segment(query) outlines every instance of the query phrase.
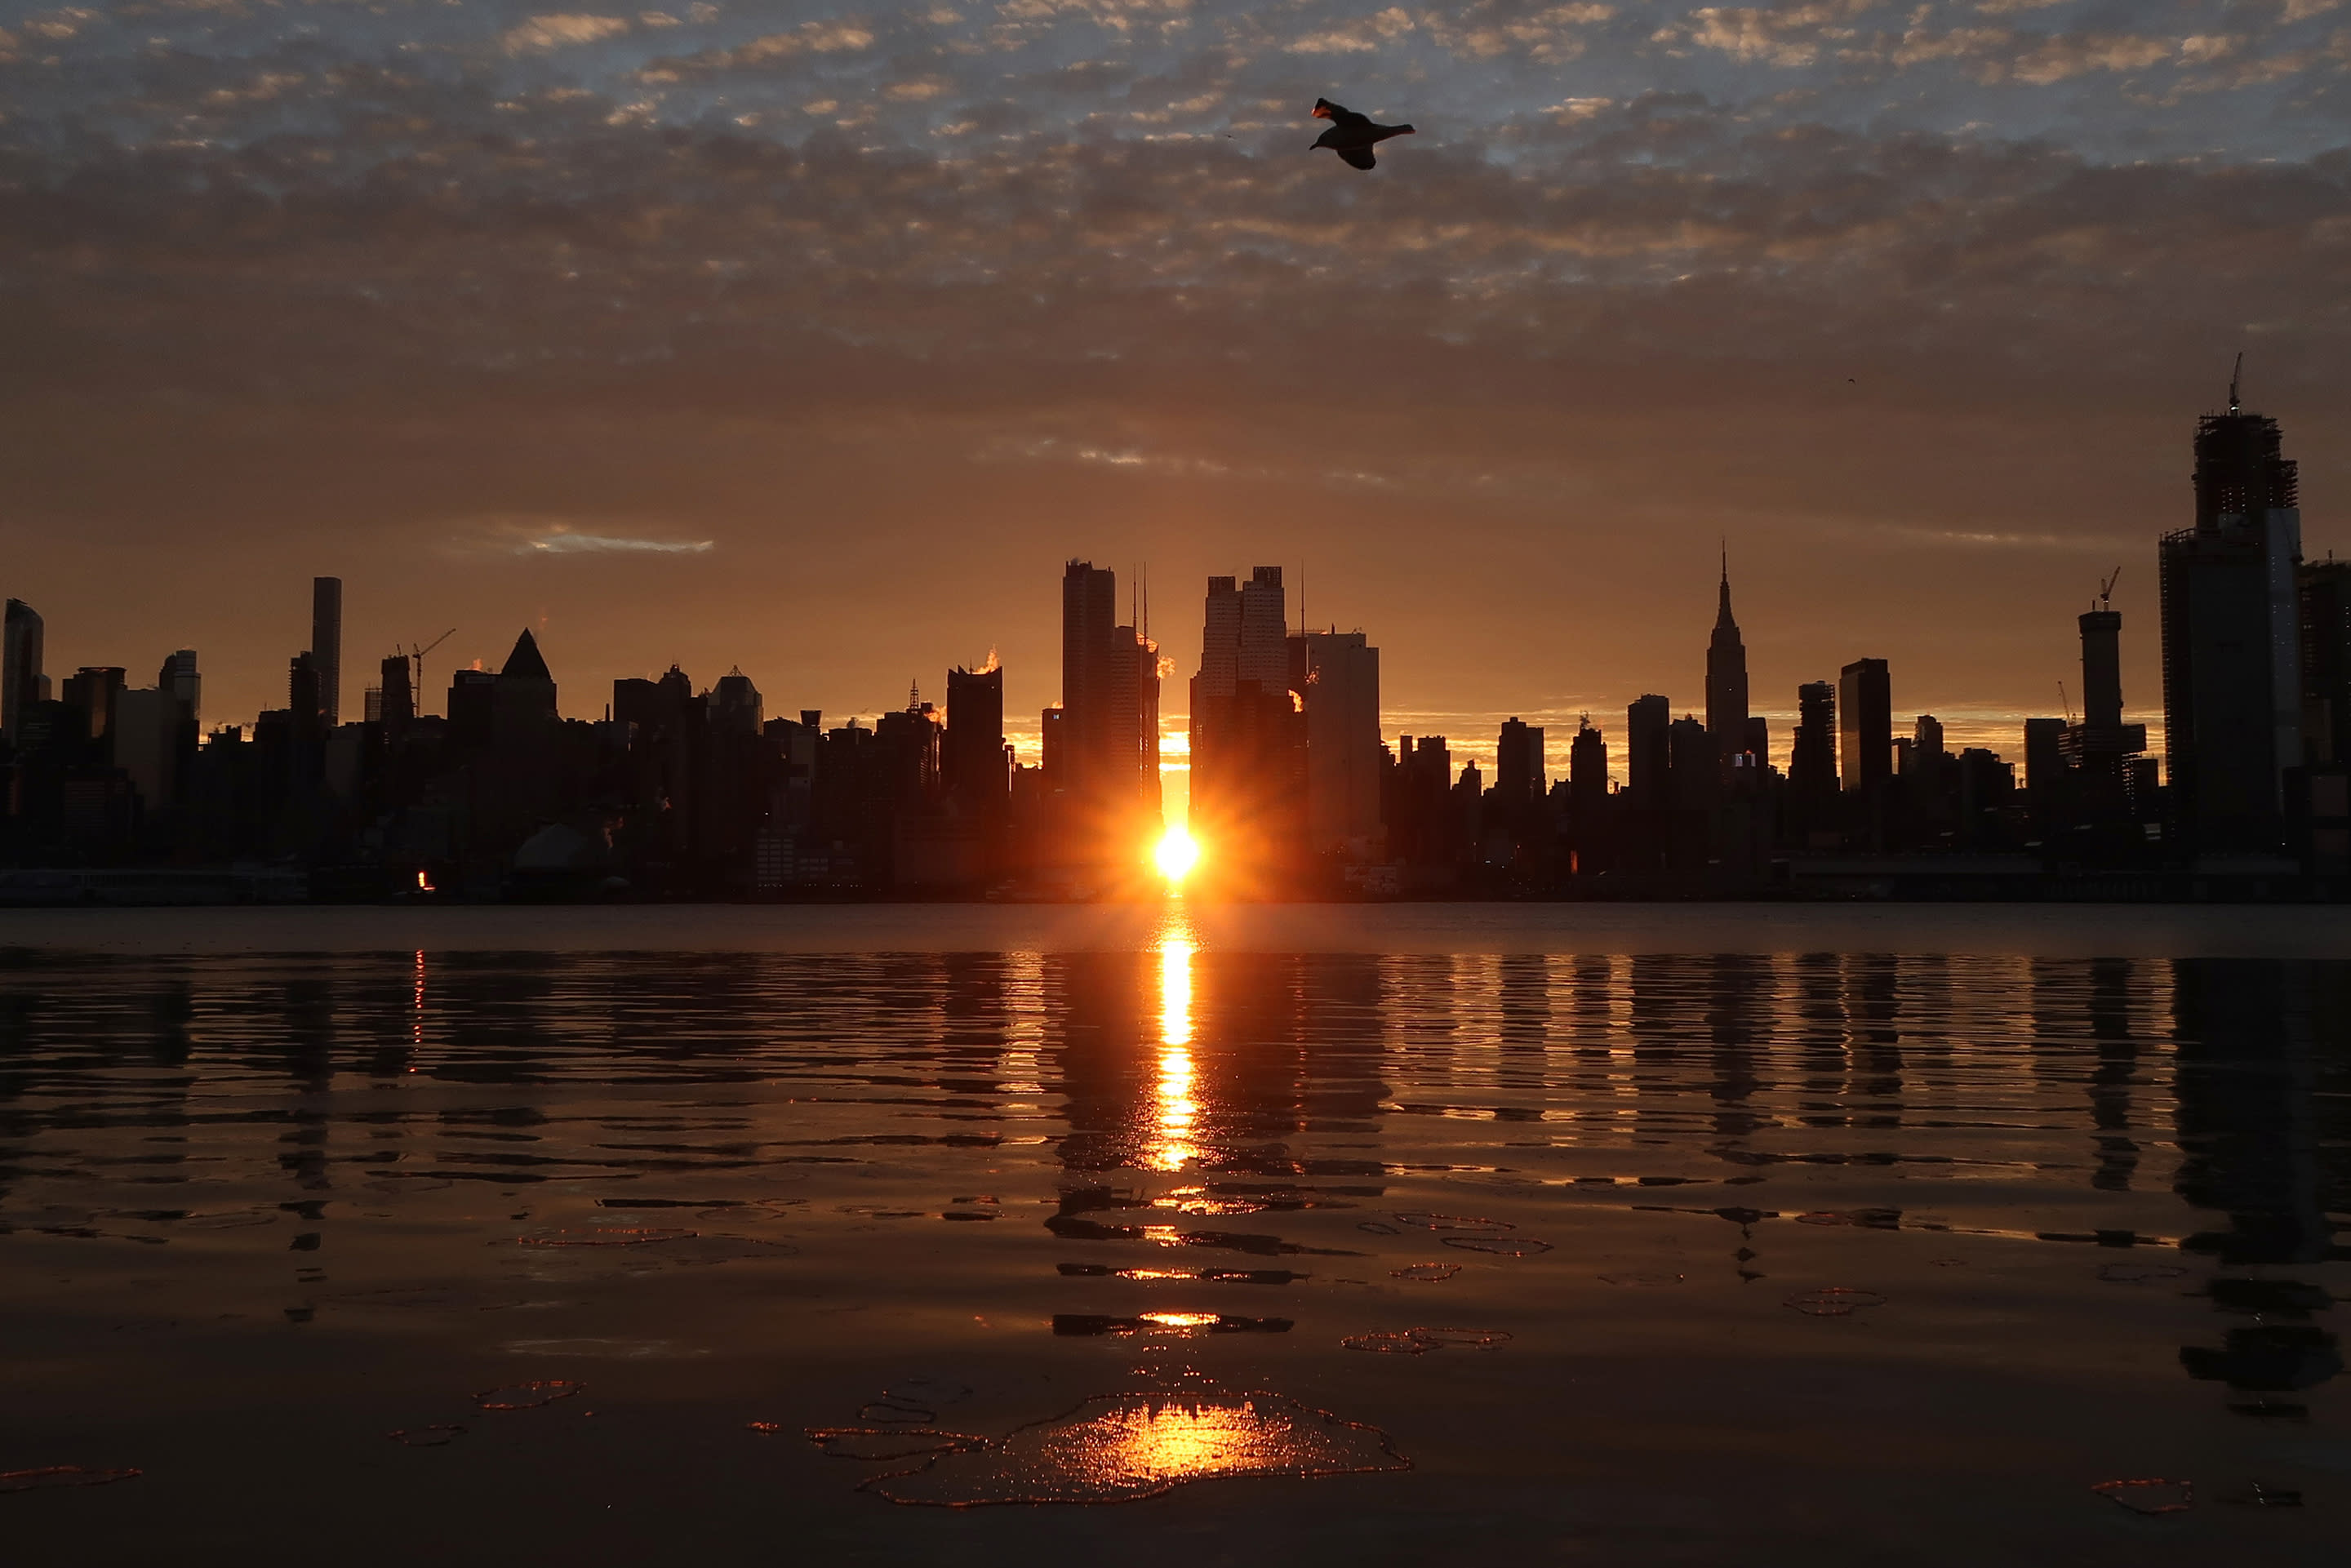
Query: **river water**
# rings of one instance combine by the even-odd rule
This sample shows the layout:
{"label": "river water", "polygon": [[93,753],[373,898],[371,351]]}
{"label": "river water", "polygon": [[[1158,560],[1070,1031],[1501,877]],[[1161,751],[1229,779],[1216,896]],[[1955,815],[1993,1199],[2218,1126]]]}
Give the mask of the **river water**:
{"label": "river water", "polygon": [[0,1114],[0,1537],[10,1563],[548,1562],[1138,1563],[2335,1562],[2351,1531],[2351,1442],[2333,1301],[2351,1290],[2351,965],[2324,915],[1904,915],[1563,916],[1544,909],[1242,916],[1170,904],[1088,915],[948,910],[405,916],[360,912],[93,915],[1,929]]}

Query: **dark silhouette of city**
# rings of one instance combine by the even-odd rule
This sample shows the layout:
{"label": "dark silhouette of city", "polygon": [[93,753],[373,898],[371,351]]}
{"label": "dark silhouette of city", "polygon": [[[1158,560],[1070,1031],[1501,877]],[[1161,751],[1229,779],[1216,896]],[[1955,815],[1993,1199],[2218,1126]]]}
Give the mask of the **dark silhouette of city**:
{"label": "dark silhouette of city", "polygon": [[54,682],[43,665],[43,618],[9,599],[0,695],[7,898],[24,900],[965,896],[1081,899],[1156,892],[1200,854],[1193,885],[1229,897],[1891,897],[2301,898],[2351,891],[2351,561],[2302,559],[2296,474],[2276,422],[2243,408],[2232,382],[2226,412],[2204,415],[2194,434],[2194,523],[2158,540],[2165,758],[2126,716],[2113,576],[2081,619],[2080,714],[2026,719],[2018,757],[1946,747],[1941,722],[1922,713],[1896,734],[1895,670],[1865,655],[1801,686],[1784,772],[1752,704],[1727,549],[1704,667],[1703,718],[1653,693],[1627,706],[1616,785],[1606,729],[1585,716],[1570,743],[1568,778],[1547,781],[1543,729],[1510,718],[1496,738],[1494,779],[1454,761],[1447,736],[1382,736],[1379,651],[1364,631],[1294,626],[1280,567],[1207,579],[1201,664],[1189,684],[1189,845],[1162,862],[1161,656],[1134,583],[1123,619],[1115,572],[1071,559],[1063,573],[1061,702],[1040,716],[1041,760],[1020,766],[1006,740],[1002,669],[948,671],[944,713],[919,694],[868,727],[807,710],[776,717],[739,668],[701,689],[684,669],[615,682],[603,720],[563,719],[553,670],[528,629],[499,668],[456,670],[439,716],[425,712],[421,648],[387,655],[358,720],[343,717],[340,580],[315,580],[311,644],[289,659],[286,706],[204,735],[196,653],[172,652],[146,687],[115,666],[85,666]]}

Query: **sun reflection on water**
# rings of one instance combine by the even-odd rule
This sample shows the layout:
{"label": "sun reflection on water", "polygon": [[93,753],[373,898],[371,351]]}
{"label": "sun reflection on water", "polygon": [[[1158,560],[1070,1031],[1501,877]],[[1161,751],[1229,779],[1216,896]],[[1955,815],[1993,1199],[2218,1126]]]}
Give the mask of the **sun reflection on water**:
{"label": "sun reflection on water", "polygon": [[1180,901],[1170,899],[1158,940],[1161,990],[1160,1048],[1153,1103],[1155,1140],[1147,1156],[1150,1169],[1176,1171],[1198,1154],[1192,1136],[1199,1107],[1194,1096],[1193,1029],[1192,1009],[1194,935]]}

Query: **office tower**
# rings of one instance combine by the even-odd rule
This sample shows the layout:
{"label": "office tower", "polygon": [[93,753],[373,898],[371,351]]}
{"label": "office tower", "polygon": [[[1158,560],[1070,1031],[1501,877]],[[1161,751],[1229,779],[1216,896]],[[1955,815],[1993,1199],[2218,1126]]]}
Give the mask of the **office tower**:
{"label": "office tower", "polygon": [[750,679],[737,666],[720,678],[715,690],[709,712],[711,727],[716,732],[743,736],[757,736],[764,720],[763,697]]}
{"label": "office tower", "polygon": [[1245,803],[1257,774],[1271,764],[1254,753],[1269,744],[1280,748],[1275,703],[1289,703],[1292,659],[1287,625],[1286,594],[1280,567],[1258,567],[1245,586],[1233,577],[1208,578],[1200,669],[1190,686],[1191,788],[1195,811],[1207,819],[1246,815],[1262,806]]}
{"label": "office tower", "polygon": [[1570,869],[1579,874],[1589,874],[1605,869],[1604,848],[1607,839],[1606,814],[1610,806],[1607,747],[1604,737],[1584,714],[1571,743],[1569,761],[1567,840],[1573,857]]}
{"label": "office tower", "polygon": [[310,653],[316,669],[320,717],[325,727],[331,729],[340,722],[340,661],[341,636],[342,580],[334,577],[314,578]]}
{"label": "office tower", "polygon": [[1725,550],[1719,592],[1719,610],[1707,656],[1706,701],[1706,728],[1714,738],[1724,769],[1734,768],[1734,758],[1746,748],[1749,695],[1748,674],[1743,643],[1732,611]]}
{"label": "office tower", "polygon": [[1395,860],[1425,873],[1416,880],[1426,885],[1430,873],[1451,865],[1459,856],[1462,846],[1447,737],[1434,736],[1414,737],[1400,736],[1396,759],[1389,777],[1389,795],[1383,804],[1390,854]]}
{"label": "office tower", "polygon": [[1677,811],[1702,810],[1713,805],[1721,779],[1720,754],[1711,732],[1696,716],[1687,716],[1671,722],[1667,731],[1670,773],[1669,792],[1671,806]]}
{"label": "office tower", "polygon": [[1664,695],[1650,694],[1638,698],[1627,708],[1627,787],[1634,805],[1643,810],[1662,809],[1670,803],[1668,785],[1672,762],[1670,730],[1672,720],[1669,700]]}
{"label": "office tower", "polygon": [[1077,836],[1078,859],[1122,862],[1135,859],[1156,831],[1159,804],[1157,646],[1134,626],[1118,624],[1115,612],[1115,573],[1073,559],[1066,564],[1063,590],[1063,688],[1057,781],[1074,811],[1068,829]]}
{"label": "office tower", "polygon": [[287,716],[296,735],[308,735],[324,727],[323,700],[316,656],[312,651],[305,651],[289,661]]}
{"label": "office tower", "polygon": [[176,756],[177,701],[167,688],[161,685],[149,688],[126,688],[116,693],[110,749],[112,763],[128,776],[148,812],[167,810],[172,799]]}
{"label": "office tower", "polygon": [[1765,716],[1750,715],[1745,723],[1743,746],[1748,766],[1754,769],[1758,778],[1761,778],[1771,768],[1771,747],[1769,720]]}
{"label": "office tower", "polygon": [[1849,792],[1867,791],[1884,784],[1891,775],[1892,742],[1890,685],[1887,663],[1881,659],[1861,659],[1842,668],[1836,703],[1837,708],[1840,773],[1844,789]]}
{"label": "office tower", "polygon": [[42,617],[22,600],[6,600],[4,628],[0,628],[0,737],[13,744],[23,745],[19,729],[34,706],[47,699],[43,664],[44,622]]}
{"label": "office tower", "polygon": [[495,692],[498,677],[495,672],[474,668],[455,670],[447,695],[447,732],[450,743],[462,747],[486,747],[491,741],[494,725]]}
{"label": "office tower", "polygon": [[1063,765],[1064,787],[1075,794],[1085,794],[1094,786],[1105,765],[1115,612],[1115,573],[1083,561],[1066,562],[1063,590],[1062,651]]}
{"label": "office tower", "polygon": [[1290,689],[1299,693],[1304,706],[1307,850],[1311,854],[1339,853],[1356,858],[1370,856],[1380,831],[1383,751],[1380,726],[1379,653],[1364,632],[1333,631],[1297,634],[1288,639],[1293,673]]}
{"label": "office tower", "polygon": [[2069,726],[2065,719],[2052,717],[2027,718],[2024,723],[2024,743],[2026,765],[2025,787],[2032,792],[2038,804],[2046,809],[2066,787],[2071,769],[2064,754],[2064,737]]}
{"label": "office tower", "polygon": [[882,714],[877,720],[872,744],[876,781],[881,801],[896,813],[930,802],[939,790],[941,760],[940,728],[934,707],[911,696],[908,708]]}
{"label": "office tower", "polygon": [[1920,715],[1916,717],[1907,759],[1906,772],[1931,772],[1934,767],[1949,756],[1940,722],[1932,715]]}
{"label": "office tower", "polygon": [[2304,565],[2298,572],[2302,650],[2305,759],[2313,765],[2351,764],[2351,561],[2330,558]]}
{"label": "office tower", "polygon": [[528,744],[538,740],[545,731],[559,722],[556,684],[531,632],[524,628],[492,685],[492,738],[500,745]]}
{"label": "office tower", "polygon": [[159,670],[156,686],[168,694],[178,706],[177,720],[190,726],[201,726],[201,680],[195,650],[179,650],[167,656]]}
{"label": "office tower", "polygon": [[407,655],[396,654],[381,660],[380,719],[387,741],[396,743],[406,732],[415,716],[410,663]]}
{"label": "office tower", "polygon": [[2194,526],[2163,537],[2159,548],[2167,766],[2175,814],[2190,848],[2226,852],[2275,851],[2283,842],[2283,773],[2303,762],[2301,647],[2295,569],[2301,554],[2296,465],[2283,457],[2277,422],[2243,411],[2233,382],[2227,413],[2202,416],[2194,439]]}
{"label": "office tower", "polygon": [[[1270,878],[1292,865],[1311,842],[1324,851],[1336,847],[1313,830],[1307,749],[1311,721],[1298,687],[1306,682],[1310,655],[1303,640],[1290,637],[1280,568],[1258,567],[1245,585],[1229,576],[1208,579],[1200,671],[1190,684],[1190,819],[1194,833],[1212,845],[1216,862],[1228,872]],[[1335,703],[1324,716],[1361,742],[1361,695],[1352,721]],[[1343,795],[1331,795],[1326,782],[1325,810],[1335,810]]]}
{"label": "office tower", "polygon": [[1544,728],[1528,726],[1515,716],[1506,720],[1498,737],[1496,774],[1494,788],[1497,804],[1508,809],[1523,809],[1543,800],[1547,790],[1543,754]]}
{"label": "office tower", "polygon": [[1826,681],[1803,684],[1798,689],[1799,716],[1792,744],[1789,772],[1789,785],[1800,794],[1815,797],[1833,795],[1839,789],[1837,764],[1837,694],[1835,686]]}
{"label": "office tower", "polygon": [[1609,791],[1607,748],[1603,733],[1590,723],[1588,715],[1583,716],[1570,747],[1570,808],[1572,818],[1581,821],[1587,810],[1596,812],[1604,803]]}
{"label": "office tower", "polygon": [[1008,801],[1009,778],[1007,745],[1003,728],[1004,678],[1002,669],[992,666],[977,672],[958,666],[949,671],[946,679],[946,723],[942,746],[943,785],[948,796],[968,809],[990,815],[1002,810]]}
{"label": "office tower", "polygon": [[118,696],[126,687],[126,672],[120,667],[84,666],[63,683],[62,701],[78,712],[82,735],[92,743],[107,744],[115,721]]}

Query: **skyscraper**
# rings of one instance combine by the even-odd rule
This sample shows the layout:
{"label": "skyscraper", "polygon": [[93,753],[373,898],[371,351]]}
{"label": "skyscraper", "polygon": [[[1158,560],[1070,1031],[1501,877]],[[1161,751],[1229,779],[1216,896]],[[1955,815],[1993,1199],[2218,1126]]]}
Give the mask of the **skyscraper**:
{"label": "skyscraper", "polygon": [[946,688],[946,726],[942,742],[942,774],[946,792],[968,810],[986,814],[998,814],[1008,803],[1009,775],[1003,722],[1004,685],[1002,669],[992,665],[977,672],[959,667],[948,671]]}
{"label": "skyscraper", "polygon": [[1627,787],[1633,805],[1643,810],[1662,810],[1670,804],[1668,785],[1672,762],[1670,734],[1672,716],[1668,697],[1648,693],[1627,706]]}
{"label": "skyscraper", "polygon": [[386,740],[397,744],[416,716],[409,656],[396,653],[382,660],[381,666],[381,720]]}
{"label": "skyscraper", "polygon": [[1605,849],[1609,835],[1607,815],[1610,805],[1607,747],[1604,737],[1584,714],[1570,747],[1569,767],[1568,845],[1573,856],[1571,870],[1577,874],[1593,874],[1606,869]]}
{"label": "skyscraper", "polygon": [[177,722],[191,727],[201,727],[201,682],[196,651],[183,649],[169,654],[159,669],[157,686],[168,694],[178,706]]}
{"label": "skyscraper", "polygon": [[1073,813],[1065,829],[1077,837],[1078,859],[1118,863],[1129,860],[1155,831],[1159,805],[1157,647],[1145,635],[1115,619],[1116,574],[1083,561],[1066,562],[1063,590],[1063,690],[1054,780]]}
{"label": "skyscraper", "polygon": [[757,736],[764,718],[763,698],[753,682],[737,666],[717,682],[708,711],[710,726],[714,731],[743,737]]}
{"label": "skyscraper", "polygon": [[2167,768],[2175,816],[2190,848],[2223,852],[2271,852],[2283,844],[2283,771],[2303,763],[2301,653],[2295,568],[2301,555],[2296,464],[2283,457],[2277,421],[2243,411],[2233,381],[2227,413],[2203,415],[2195,433],[2194,526],[2165,536],[2159,547]]}
{"label": "skyscraper", "polygon": [[1799,717],[1792,739],[1789,773],[1790,787],[1800,795],[1816,798],[1836,794],[1839,787],[1837,766],[1837,688],[1829,682],[1813,682],[1799,685]]}
{"label": "skyscraper", "polygon": [[117,698],[127,686],[126,671],[117,666],[83,666],[63,682],[62,700],[80,711],[85,735],[89,741],[110,745],[110,733],[115,723]]}
{"label": "skyscraper", "polygon": [[25,601],[12,598],[5,601],[5,628],[0,630],[0,735],[13,744],[22,744],[20,726],[34,706],[44,699],[44,620]]}
{"label": "skyscraper", "polygon": [[340,723],[340,660],[341,638],[342,581],[339,577],[314,578],[311,643],[312,664],[317,674],[320,720],[330,729]]}
{"label": "skyscraper", "polygon": [[1508,810],[1521,810],[1543,800],[1546,791],[1543,747],[1544,728],[1529,727],[1515,716],[1504,721],[1498,738],[1495,788],[1497,804]]}
{"label": "skyscraper", "polygon": [[1362,632],[1301,632],[1289,639],[1295,675],[1292,686],[1304,702],[1308,852],[1369,854],[1381,829],[1381,781],[1383,760],[1380,712],[1379,652]]}
{"label": "skyscraper", "polygon": [[1734,766],[1734,758],[1746,749],[1749,712],[1749,684],[1744,648],[1731,606],[1725,550],[1719,592],[1719,610],[1707,656],[1706,703],[1706,729],[1713,737],[1726,772]]}
{"label": "skyscraper", "polygon": [[[1217,862],[1228,873],[1272,877],[1303,849],[1309,825],[1304,699],[1293,693],[1292,643],[1287,629],[1286,596],[1280,567],[1258,567],[1246,585],[1230,577],[1210,577],[1205,607],[1202,664],[1190,686],[1190,817],[1196,835],[1212,843]],[[1295,679],[1306,678],[1306,653],[1299,647]]]}
{"label": "skyscraper", "polygon": [[2301,621],[2305,758],[2311,764],[2351,764],[2351,561],[2330,558],[2304,565],[2298,574]]}
{"label": "skyscraper", "polygon": [[1883,785],[1892,775],[1892,731],[1889,671],[1886,660],[1864,658],[1848,664],[1841,671],[1837,697],[1838,750],[1843,786],[1847,792],[1866,792]]}

